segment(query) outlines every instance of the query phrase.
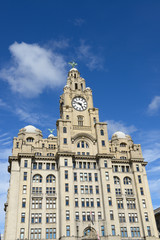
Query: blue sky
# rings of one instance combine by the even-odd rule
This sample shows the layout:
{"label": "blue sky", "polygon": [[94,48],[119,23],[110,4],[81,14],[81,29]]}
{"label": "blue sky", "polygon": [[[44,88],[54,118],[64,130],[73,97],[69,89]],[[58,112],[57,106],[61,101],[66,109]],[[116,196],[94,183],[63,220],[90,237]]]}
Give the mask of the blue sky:
{"label": "blue sky", "polygon": [[56,128],[56,121],[59,117],[59,97],[66,82],[67,74],[70,68],[67,63],[72,60],[78,62],[78,69],[86,80],[86,84],[93,90],[94,106],[99,108],[100,116],[100,121],[108,121],[109,137],[115,131],[120,130],[131,135],[135,143],[141,143],[144,157],[148,161],[147,170],[152,199],[154,208],[160,206],[160,128],[160,26],[160,1],[156,0],[129,0],[98,1],[92,0],[82,1],[62,0],[56,1],[50,0],[16,1],[1,1],[0,6],[0,104],[0,229],[3,233],[4,221],[3,205],[6,199],[9,177],[7,173],[8,157],[11,151],[13,137],[17,136],[19,129],[31,124],[42,130],[44,138],[48,136],[48,128]]}

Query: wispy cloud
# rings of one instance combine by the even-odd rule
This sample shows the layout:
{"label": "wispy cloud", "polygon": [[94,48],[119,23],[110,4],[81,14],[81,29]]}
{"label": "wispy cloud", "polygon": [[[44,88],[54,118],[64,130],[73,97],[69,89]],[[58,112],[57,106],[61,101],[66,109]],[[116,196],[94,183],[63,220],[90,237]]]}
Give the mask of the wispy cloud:
{"label": "wispy cloud", "polygon": [[7,107],[7,105],[1,98],[0,100],[0,106],[5,107]]}
{"label": "wispy cloud", "polygon": [[104,122],[107,122],[108,126],[108,133],[110,138],[112,136],[114,132],[119,131],[121,131],[125,133],[126,134],[131,134],[136,131],[137,131],[137,128],[133,125],[129,126],[125,125],[122,121],[107,120]]}
{"label": "wispy cloud", "polygon": [[40,122],[40,118],[38,114],[36,113],[31,112],[30,110],[30,113],[27,109],[23,108],[16,108],[16,112],[15,110],[16,115],[18,115],[20,119],[21,120],[31,124],[36,124]]}
{"label": "wispy cloud", "polygon": [[86,21],[82,18],[76,18],[73,23],[75,26],[79,26],[79,27],[83,25],[85,22]]}
{"label": "wispy cloud", "polygon": [[160,96],[155,96],[151,102],[148,107],[148,113],[151,115],[155,115],[153,114],[157,113],[160,108]]}
{"label": "wispy cloud", "polygon": [[[3,148],[5,149],[0,149],[0,158],[1,160],[5,160],[5,162],[8,158],[8,156],[10,156],[12,152],[12,148]],[[0,170],[0,172],[1,172],[1,171]]]}
{"label": "wispy cloud", "polygon": [[12,56],[12,60],[8,65],[8,67],[4,68],[0,71],[0,77],[9,83],[11,87],[12,91],[17,92],[25,97],[30,97],[30,98],[38,96],[46,87],[54,88],[58,86],[63,85],[65,81],[66,73],[65,69],[66,65],[63,56],[54,52],[49,49],[45,49],[37,44],[18,43],[16,42],[10,46],[9,49]]}
{"label": "wispy cloud", "polygon": [[77,59],[83,60],[84,63],[85,61],[86,66],[91,70],[98,69],[102,69],[103,67],[103,58],[98,55],[100,54],[95,54],[91,46],[86,44],[85,41],[81,41],[80,46],[76,48],[77,54]]}

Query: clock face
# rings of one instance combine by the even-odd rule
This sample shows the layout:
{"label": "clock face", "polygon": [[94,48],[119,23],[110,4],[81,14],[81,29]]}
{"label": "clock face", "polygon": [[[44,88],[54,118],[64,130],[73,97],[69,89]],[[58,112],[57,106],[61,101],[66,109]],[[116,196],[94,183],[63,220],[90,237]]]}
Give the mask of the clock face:
{"label": "clock face", "polygon": [[78,111],[83,111],[87,109],[87,104],[86,100],[82,97],[75,97],[74,99],[73,97],[72,104],[73,108]]}

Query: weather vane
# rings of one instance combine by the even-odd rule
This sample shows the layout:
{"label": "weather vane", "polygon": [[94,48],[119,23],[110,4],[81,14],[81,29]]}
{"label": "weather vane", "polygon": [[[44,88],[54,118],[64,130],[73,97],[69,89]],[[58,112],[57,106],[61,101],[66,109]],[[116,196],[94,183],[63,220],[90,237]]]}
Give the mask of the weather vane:
{"label": "weather vane", "polygon": [[68,63],[72,66],[73,69],[77,64],[77,63],[73,61]]}
{"label": "weather vane", "polygon": [[54,129],[48,129],[52,135],[52,132],[53,134]]}

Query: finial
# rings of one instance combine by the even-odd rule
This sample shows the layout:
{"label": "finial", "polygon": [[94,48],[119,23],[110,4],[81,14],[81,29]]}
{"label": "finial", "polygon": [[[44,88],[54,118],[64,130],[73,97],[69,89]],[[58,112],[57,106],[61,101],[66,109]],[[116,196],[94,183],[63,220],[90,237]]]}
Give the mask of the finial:
{"label": "finial", "polygon": [[72,66],[73,69],[77,64],[77,63],[73,61],[68,63],[69,64]]}
{"label": "finial", "polygon": [[54,129],[48,129],[52,135],[52,132],[53,134]]}

